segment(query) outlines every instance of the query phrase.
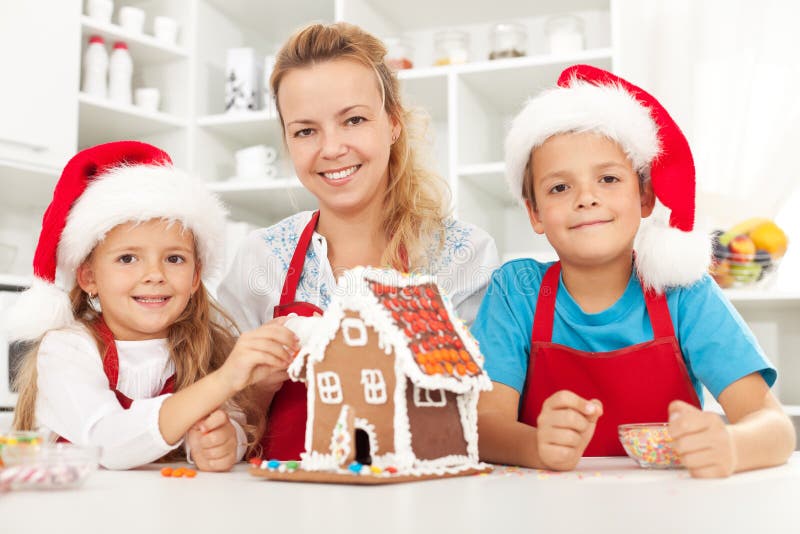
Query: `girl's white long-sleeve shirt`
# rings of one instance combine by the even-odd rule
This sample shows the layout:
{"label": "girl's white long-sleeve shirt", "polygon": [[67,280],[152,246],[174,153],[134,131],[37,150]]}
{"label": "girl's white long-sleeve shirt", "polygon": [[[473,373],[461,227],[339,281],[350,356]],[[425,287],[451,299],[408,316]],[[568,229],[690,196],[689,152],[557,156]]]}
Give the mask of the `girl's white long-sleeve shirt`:
{"label": "girl's white long-sleeve shirt", "polygon": [[[40,344],[37,361],[38,389],[36,404],[36,424],[39,430],[50,434],[52,440],[60,435],[74,444],[101,446],[101,465],[110,469],[127,469],[155,461],[182,444],[184,438],[171,445],[165,442],[159,428],[159,410],[169,394],[159,395],[168,379],[174,373],[166,338],[140,341],[115,341],[119,360],[118,390],[133,401],[129,409],[123,409],[109,385],[97,346],[91,334],[82,327],[48,332]],[[236,431],[238,447],[237,458],[242,459],[247,446],[246,437],[241,425],[243,413],[229,410],[230,419]]]}

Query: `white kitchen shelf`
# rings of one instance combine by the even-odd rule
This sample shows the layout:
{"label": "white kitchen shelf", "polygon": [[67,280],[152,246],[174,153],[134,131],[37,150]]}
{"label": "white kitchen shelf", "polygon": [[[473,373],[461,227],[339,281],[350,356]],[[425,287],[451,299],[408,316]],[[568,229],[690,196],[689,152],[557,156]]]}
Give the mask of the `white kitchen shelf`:
{"label": "white kitchen shelf", "polygon": [[766,304],[778,306],[783,305],[791,306],[800,303],[800,290],[783,290],[777,289],[765,288],[763,289],[726,289],[723,291],[726,296],[732,303],[744,305],[749,304]]}
{"label": "white kitchen shelf", "polygon": [[79,94],[79,146],[84,147],[115,140],[138,139],[162,132],[186,127],[188,121],[162,112],[145,111],[132,105],[120,105],[107,100],[101,99],[83,93]]}
{"label": "white kitchen shelf", "polygon": [[[391,22],[397,31],[401,32],[420,28],[439,27],[448,27],[479,24],[485,24],[489,15],[494,20],[508,20],[534,16],[545,16],[553,14],[600,9],[607,9],[607,2],[596,0],[538,0],[534,2],[527,0],[496,2],[459,2],[456,9],[451,2],[436,2],[428,0],[405,0],[401,2],[385,1],[374,9]],[[350,5],[356,2],[345,2]]]}
{"label": "white kitchen shelf", "polygon": [[25,276],[15,275],[0,273],[0,286],[24,287],[28,287],[32,284],[33,280],[33,276]]}
{"label": "white kitchen shelf", "polygon": [[266,111],[255,111],[251,112],[225,113],[200,117],[197,121],[198,126],[211,133],[228,139],[238,144],[244,145],[253,144],[276,138],[280,139],[282,134],[281,127],[277,118]]}
{"label": "white kitchen shelf", "polygon": [[83,14],[81,18],[82,35],[85,42],[90,35],[101,35],[105,40],[110,55],[114,41],[123,41],[127,44],[130,54],[138,64],[156,64],[186,59],[189,53],[185,48],[163,42],[150,35],[133,33],[117,25],[113,24],[100,22]]}
{"label": "white kitchen shelf", "polygon": [[277,44],[281,43],[296,29],[312,21],[327,22],[333,22],[335,13],[334,2],[327,0],[305,0],[298,2],[287,3],[282,0],[206,0],[207,3],[229,18],[239,26],[266,36]]}
{"label": "white kitchen shelf", "polygon": [[561,71],[576,63],[589,63],[605,69],[612,69],[612,48],[600,48],[567,55],[554,55],[548,54],[488,61],[473,62],[461,65],[438,67],[442,69],[450,69],[486,102],[486,106],[497,112],[512,115],[517,113],[528,99],[543,89],[553,87]]}
{"label": "white kitchen shelf", "polygon": [[489,196],[497,204],[501,207],[508,208],[512,208],[516,207],[522,209],[511,196],[504,176],[505,168],[504,162],[490,162],[490,163],[466,165],[459,167],[458,172],[459,179],[468,184],[476,190]]}
{"label": "white kitchen shelf", "polygon": [[23,162],[7,161],[0,159],[0,187],[4,193],[0,199],[0,205],[7,205],[22,209],[34,206],[40,207],[46,205],[52,196],[54,186],[60,174],[60,169],[35,165]]}
{"label": "white kitchen shelf", "polygon": [[316,199],[305,189],[297,178],[284,178],[284,179],[256,181],[233,180],[209,183],[207,188],[217,193],[220,197],[233,211],[233,218],[263,225],[269,225],[300,211],[316,209]]}

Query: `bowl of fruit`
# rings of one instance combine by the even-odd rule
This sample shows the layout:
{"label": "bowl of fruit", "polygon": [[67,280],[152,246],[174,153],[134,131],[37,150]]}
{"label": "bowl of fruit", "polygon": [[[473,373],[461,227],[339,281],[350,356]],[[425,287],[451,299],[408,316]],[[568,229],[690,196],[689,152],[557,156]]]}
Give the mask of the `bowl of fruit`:
{"label": "bowl of fruit", "polygon": [[721,288],[753,286],[768,279],[768,275],[776,270],[788,246],[788,237],[772,220],[761,218],[752,218],[736,225],[726,231],[718,230],[713,233],[713,263],[711,269],[711,274]]}

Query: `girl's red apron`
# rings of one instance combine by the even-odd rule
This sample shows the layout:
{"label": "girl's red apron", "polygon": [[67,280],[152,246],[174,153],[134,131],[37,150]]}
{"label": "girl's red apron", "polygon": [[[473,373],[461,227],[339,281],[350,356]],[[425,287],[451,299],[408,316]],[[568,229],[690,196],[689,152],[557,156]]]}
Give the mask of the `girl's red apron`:
{"label": "girl's red apron", "polygon": [[609,352],[585,352],[552,343],[553,322],[561,265],[557,262],[548,269],[543,278],[535,311],[527,376],[520,411],[520,421],[535,427],[544,401],[557,391],[568,390],[586,399],[599,399],[603,404],[603,414],[598,420],[593,437],[585,451],[584,456],[625,456],[617,434],[617,425],[629,423],[662,422],[667,420],[669,403],[674,400],[682,400],[699,408],[700,404],[690,379],[673,327],[665,295],[648,290],[644,292],[645,302],[654,334],[654,340]]}
{"label": "girl's red apron", "polygon": [[[286,460],[299,459],[300,453],[304,451],[304,445],[307,416],[307,389],[304,383],[287,380],[275,394],[268,413],[266,430],[261,441],[263,458]],[[292,313],[305,317],[312,316],[316,313],[323,314],[323,310],[311,303],[295,301],[296,290],[303,271],[306,254],[319,218],[319,211],[315,211],[300,237],[290,264],[282,291],[279,305],[274,307],[273,317],[287,316]]]}
{"label": "girl's red apron", "polygon": [[[95,326],[106,348],[106,352],[103,361],[103,369],[109,383],[109,387],[114,393],[123,409],[129,409],[133,401],[117,389],[119,370],[119,359],[114,337],[112,333],[101,316],[96,321]],[[175,381],[175,376],[174,374],[168,378],[158,396],[166,394],[174,393]],[[56,440],[61,443],[70,443],[67,439],[60,437]]]}

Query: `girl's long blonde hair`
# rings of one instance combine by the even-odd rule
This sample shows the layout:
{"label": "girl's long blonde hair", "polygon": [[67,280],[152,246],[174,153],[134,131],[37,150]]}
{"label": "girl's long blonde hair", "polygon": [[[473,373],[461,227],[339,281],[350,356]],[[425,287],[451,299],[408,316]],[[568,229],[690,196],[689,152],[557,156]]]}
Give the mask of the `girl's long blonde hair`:
{"label": "girl's long blonde hair", "polygon": [[[183,312],[168,330],[168,343],[170,358],[175,367],[175,391],[179,391],[221,367],[235,345],[235,326],[232,320],[210,296],[201,281],[200,287],[192,296]],[[19,394],[15,412],[13,426],[15,430],[33,430],[35,423],[35,407],[38,390],[37,383],[37,358],[41,339],[34,343],[23,359],[15,379],[15,387]],[[99,314],[89,304],[88,295],[77,284],[70,293],[73,315],[92,335],[103,358],[107,349],[96,327]],[[243,427],[247,435],[249,446],[257,443],[263,430],[261,426],[261,410],[251,390],[246,389],[233,397],[232,402],[245,414],[247,422]],[[182,448],[168,454],[164,459],[174,461],[182,455]]]}
{"label": "girl's long blonde hair", "polygon": [[382,258],[382,264],[399,268],[423,268],[428,265],[426,255],[432,240],[438,239],[441,247],[444,237],[444,221],[449,213],[450,195],[447,182],[425,166],[418,154],[425,133],[424,120],[417,112],[406,110],[401,102],[398,78],[385,63],[386,48],[380,40],[355,25],[340,22],[333,24],[313,24],[301,29],[291,36],[278,53],[270,82],[280,116],[280,105],[277,96],[282,79],[290,70],[309,67],[317,63],[338,59],[348,59],[356,61],[375,71],[384,100],[384,108],[388,115],[401,126],[399,136],[391,146],[388,167],[389,183],[384,201],[384,230],[390,240]]}

